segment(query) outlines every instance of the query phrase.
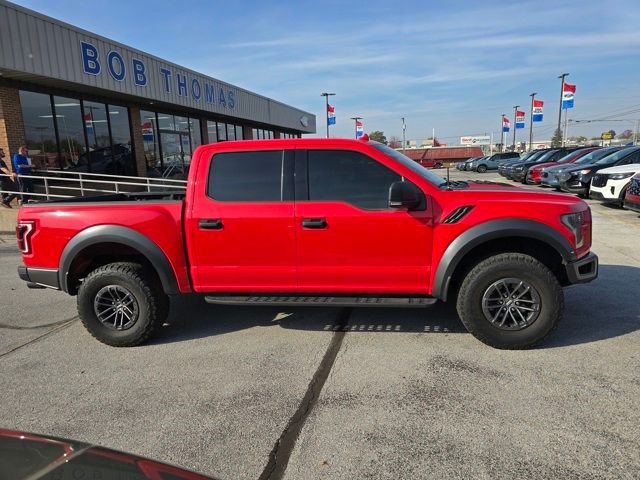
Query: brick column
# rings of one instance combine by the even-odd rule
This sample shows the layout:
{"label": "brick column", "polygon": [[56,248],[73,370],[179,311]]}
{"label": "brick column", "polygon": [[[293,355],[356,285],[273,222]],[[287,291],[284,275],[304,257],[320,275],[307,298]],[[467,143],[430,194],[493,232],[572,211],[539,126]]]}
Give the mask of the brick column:
{"label": "brick column", "polygon": [[5,161],[10,168],[12,168],[11,156],[18,151],[18,148],[26,143],[25,132],[20,102],[19,90],[15,88],[4,86],[0,86],[0,147],[4,149],[6,155]]}
{"label": "brick column", "polygon": [[145,177],[147,176],[147,167],[144,152],[144,142],[142,132],[140,114],[140,110],[138,106],[129,107],[129,120],[132,131],[132,149],[135,159],[136,167],[138,176]]}
{"label": "brick column", "polygon": [[252,134],[253,136],[252,128],[251,126],[243,125],[243,134],[244,140],[252,140],[253,138]]}

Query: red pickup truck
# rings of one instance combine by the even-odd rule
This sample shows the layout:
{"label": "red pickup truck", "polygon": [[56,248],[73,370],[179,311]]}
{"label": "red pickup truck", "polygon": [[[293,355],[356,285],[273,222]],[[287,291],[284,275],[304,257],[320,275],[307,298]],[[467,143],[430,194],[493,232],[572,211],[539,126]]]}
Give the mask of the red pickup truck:
{"label": "red pickup truck", "polygon": [[563,286],[591,281],[597,276],[598,258],[591,252],[591,214],[588,206],[579,199],[487,182],[449,182],[387,146],[375,142],[333,139],[295,139],[227,142],[198,147],[191,163],[186,191],[157,194],[122,194],[29,204],[20,209],[16,233],[24,264],[18,274],[33,288],[50,287],[77,296],[79,316],[90,333],[105,344],[130,347],[146,341],[167,318],[170,295],[199,293],[211,304],[420,307],[440,301],[455,300],[462,323],[477,339],[496,348],[527,348],[549,335],[561,318],[563,309]]}

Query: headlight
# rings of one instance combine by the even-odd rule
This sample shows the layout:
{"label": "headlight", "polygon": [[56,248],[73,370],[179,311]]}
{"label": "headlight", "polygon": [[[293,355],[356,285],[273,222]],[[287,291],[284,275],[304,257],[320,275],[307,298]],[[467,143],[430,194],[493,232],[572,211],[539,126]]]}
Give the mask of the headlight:
{"label": "headlight", "polygon": [[590,169],[584,169],[580,171],[580,174],[585,175],[591,173],[592,170]]}
{"label": "headlight", "polygon": [[564,225],[573,233],[576,245],[576,248],[580,248],[583,244],[584,240],[584,236],[581,228],[584,218],[583,212],[576,212],[578,213],[573,213],[561,215],[561,220]]}
{"label": "headlight", "polygon": [[628,178],[634,175],[636,173],[634,172],[623,172],[625,173],[609,174],[608,177],[609,179],[616,180],[620,180]]}

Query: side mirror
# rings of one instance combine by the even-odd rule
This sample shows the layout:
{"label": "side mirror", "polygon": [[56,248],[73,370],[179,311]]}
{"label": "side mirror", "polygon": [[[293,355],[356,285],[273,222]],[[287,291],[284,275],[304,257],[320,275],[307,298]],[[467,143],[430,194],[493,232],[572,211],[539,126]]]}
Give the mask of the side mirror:
{"label": "side mirror", "polygon": [[394,182],[390,187],[389,192],[389,208],[405,208],[410,211],[413,210],[424,210],[426,207],[426,198],[423,192],[416,186],[412,183],[407,181]]}

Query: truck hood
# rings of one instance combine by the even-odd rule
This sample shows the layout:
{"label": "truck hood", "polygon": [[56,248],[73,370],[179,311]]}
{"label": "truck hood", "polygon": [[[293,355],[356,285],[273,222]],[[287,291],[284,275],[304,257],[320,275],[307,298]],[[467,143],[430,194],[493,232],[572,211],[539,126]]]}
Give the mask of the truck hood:
{"label": "truck hood", "polygon": [[452,195],[459,196],[462,201],[468,201],[472,203],[483,202],[516,203],[529,205],[533,203],[540,204],[548,204],[563,205],[567,206],[574,211],[578,211],[586,208],[586,203],[576,197],[558,193],[545,192],[513,185],[494,182],[471,181],[463,183],[468,183],[468,187],[453,187],[449,193]]}
{"label": "truck hood", "polygon": [[599,173],[604,174],[610,174],[621,173],[632,172],[636,173],[640,172],[640,164],[628,164],[626,165],[622,165],[611,167],[606,168],[599,170]]}

